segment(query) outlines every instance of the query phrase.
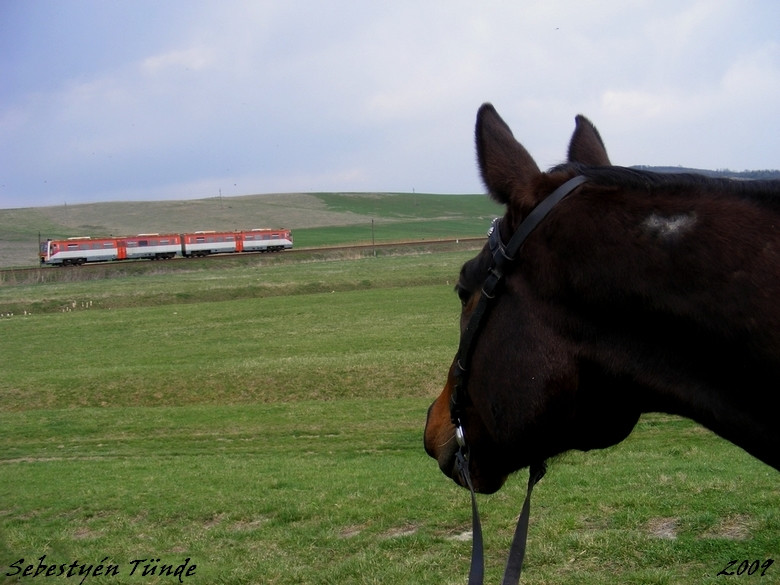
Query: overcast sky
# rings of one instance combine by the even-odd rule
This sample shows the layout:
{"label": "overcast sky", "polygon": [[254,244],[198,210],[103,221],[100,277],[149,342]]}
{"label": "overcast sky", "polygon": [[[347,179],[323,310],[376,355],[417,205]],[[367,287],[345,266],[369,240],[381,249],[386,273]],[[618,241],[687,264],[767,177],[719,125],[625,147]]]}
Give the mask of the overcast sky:
{"label": "overcast sky", "polygon": [[678,165],[731,170],[780,168],[780,3],[776,0],[555,0],[475,1],[217,0],[0,0],[0,208],[116,200],[188,199],[273,192],[352,191],[483,193],[474,160],[473,125],[478,105],[490,100],[543,169],[562,161],[577,113],[584,113],[598,126],[614,164]]}

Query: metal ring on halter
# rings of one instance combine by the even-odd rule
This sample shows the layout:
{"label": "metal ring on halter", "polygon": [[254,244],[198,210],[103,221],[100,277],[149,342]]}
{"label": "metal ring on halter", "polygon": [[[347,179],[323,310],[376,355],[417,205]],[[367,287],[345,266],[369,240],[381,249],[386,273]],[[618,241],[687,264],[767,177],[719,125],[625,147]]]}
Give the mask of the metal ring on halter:
{"label": "metal ring on halter", "polygon": [[464,448],[466,445],[465,437],[465,433],[461,424],[458,424],[455,428],[455,437],[459,447]]}

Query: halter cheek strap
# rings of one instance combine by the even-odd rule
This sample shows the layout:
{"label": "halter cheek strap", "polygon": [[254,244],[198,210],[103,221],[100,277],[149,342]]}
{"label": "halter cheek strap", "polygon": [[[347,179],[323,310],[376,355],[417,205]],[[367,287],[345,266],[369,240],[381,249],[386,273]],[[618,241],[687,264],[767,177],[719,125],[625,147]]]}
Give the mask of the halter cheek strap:
{"label": "halter cheek strap", "polygon": [[[464,484],[470,489],[472,508],[472,555],[468,585],[482,585],[484,574],[484,558],[481,526],[477,504],[468,464],[469,452],[462,421],[468,397],[466,390],[466,379],[477,334],[489,310],[503,280],[505,267],[513,262],[520,248],[530,234],[554,207],[559,202],[587,180],[584,176],[576,176],[560,186],[537,206],[521,223],[508,244],[504,246],[500,233],[500,219],[495,219],[488,234],[493,261],[481,291],[480,298],[461,337],[455,364],[455,382],[450,401],[450,412],[459,448],[456,454],[456,464]],[[543,461],[531,465],[526,496],[516,528],[508,558],[502,585],[514,585],[519,582],[525,551],[530,512],[530,500],[532,489],[545,473],[546,465]]]}
{"label": "halter cheek strap", "polygon": [[488,233],[489,243],[493,261],[482,287],[480,298],[461,336],[457,354],[455,375],[456,383],[451,396],[450,407],[452,422],[457,427],[461,427],[462,410],[467,400],[466,385],[466,376],[470,363],[475,338],[503,280],[505,268],[514,261],[521,246],[532,232],[558,203],[588,179],[579,174],[561,185],[533,209],[521,223],[506,246],[502,242],[500,231],[500,217],[494,220]]}

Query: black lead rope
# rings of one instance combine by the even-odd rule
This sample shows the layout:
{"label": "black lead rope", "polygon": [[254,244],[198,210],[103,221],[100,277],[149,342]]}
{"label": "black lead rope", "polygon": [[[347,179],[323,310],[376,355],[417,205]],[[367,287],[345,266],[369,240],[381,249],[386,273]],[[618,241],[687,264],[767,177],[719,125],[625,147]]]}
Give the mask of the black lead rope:
{"label": "black lead rope", "polygon": [[541,464],[532,466],[529,471],[529,477],[526,495],[520,516],[517,523],[506,566],[502,585],[515,585],[519,583],[526,547],[527,534],[529,525],[531,492],[536,483],[543,477],[546,471],[546,465],[543,461]]}
{"label": "black lead rope", "polygon": [[[474,340],[503,279],[505,266],[513,262],[521,246],[530,234],[554,207],[559,202],[588,179],[580,175],[565,182],[539,204],[522,222],[505,247],[501,239],[499,220],[495,220],[489,234],[489,242],[493,262],[482,288],[479,301],[461,337],[457,356],[455,373],[456,383],[451,396],[450,407],[452,421],[456,428],[456,435],[459,446],[456,456],[456,464],[463,481],[470,490],[472,506],[472,557],[468,585],[482,585],[484,577],[484,560],[482,532],[474,488],[470,476],[468,461],[468,451],[462,425],[462,418],[466,397],[466,375],[469,369]],[[525,551],[530,512],[530,499],[533,488],[546,472],[546,464],[543,462],[531,465],[526,496],[510,549],[502,585],[515,585],[519,582]]]}
{"label": "black lead rope", "polygon": [[464,451],[466,450],[462,447],[457,451],[456,458],[456,463],[460,474],[471,494],[472,514],[472,555],[469,576],[469,585],[482,585],[484,574],[484,552],[480,518],[474,489],[470,478],[470,474],[468,470],[468,463]]}
{"label": "black lead rope", "polygon": [[[543,461],[541,464],[531,466],[525,500],[516,527],[509,553],[503,578],[502,585],[518,585],[521,574],[525,553],[530,514],[530,504],[532,489],[544,475],[546,471],[546,465]],[[484,577],[484,549],[480,518],[475,493],[470,476],[465,448],[461,446],[456,455],[456,462],[460,473],[470,492],[472,508],[472,554],[468,585],[483,585]]]}

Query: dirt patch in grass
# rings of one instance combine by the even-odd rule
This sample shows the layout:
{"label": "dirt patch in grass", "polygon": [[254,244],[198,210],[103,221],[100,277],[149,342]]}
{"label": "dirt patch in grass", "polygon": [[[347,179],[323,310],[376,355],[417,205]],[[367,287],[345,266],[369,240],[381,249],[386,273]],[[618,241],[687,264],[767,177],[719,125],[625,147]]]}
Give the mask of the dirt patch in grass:
{"label": "dirt patch in grass", "polygon": [[207,520],[203,523],[203,527],[208,530],[216,527],[220,525],[225,517],[225,514],[214,514],[211,518]]}
{"label": "dirt patch in grass", "polygon": [[269,519],[261,517],[253,520],[240,520],[235,522],[231,527],[231,531],[236,532],[243,532],[257,530],[265,524]]}
{"label": "dirt patch in grass", "polygon": [[712,539],[719,539],[741,541],[749,539],[752,533],[752,523],[750,517],[745,515],[732,515],[724,518],[710,529],[701,535],[701,538]]}
{"label": "dirt patch in grass", "polygon": [[74,532],[71,537],[75,540],[81,540],[94,539],[102,536],[102,531],[98,531],[92,530],[86,527],[78,527]]}
{"label": "dirt patch in grass", "polygon": [[678,518],[670,518],[660,517],[658,518],[653,518],[645,524],[644,528],[648,533],[654,537],[662,539],[673,540],[677,538],[677,528]]}
{"label": "dirt patch in grass", "polygon": [[352,538],[358,536],[362,531],[364,527],[362,526],[351,525],[343,528],[339,533],[339,538],[346,539]]}
{"label": "dirt patch in grass", "polygon": [[460,532],[452,535],[447,538],[450,540],[460,542],[468,542],[472,540],[473,536],[473,530],[468,530],[466,531]]}
{"label": "dirt patch in grass", "polygon": [[418,530],[418,526],[414,525],[405,525],[403,526],[395,527],[388,530],[383,534],[383,538],[389,539],[398,538],[409,536],[416,534]]}

